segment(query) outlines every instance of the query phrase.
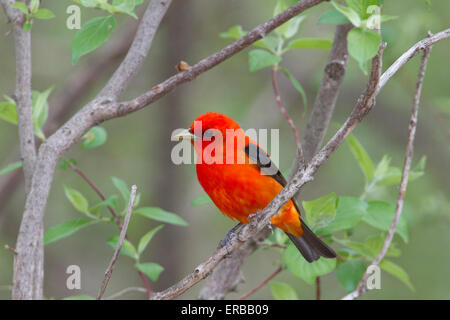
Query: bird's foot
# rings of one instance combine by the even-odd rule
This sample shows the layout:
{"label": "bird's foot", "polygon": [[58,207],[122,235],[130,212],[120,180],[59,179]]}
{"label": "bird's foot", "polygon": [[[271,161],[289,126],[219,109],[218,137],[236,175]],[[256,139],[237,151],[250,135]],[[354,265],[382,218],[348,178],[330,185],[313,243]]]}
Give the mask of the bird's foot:
{"label": "bird's foot", "polygon": [[230,253],[229,248],[229,244],[232,238],[237,234],[234,233],[244,225],[241,223],[240,223],[235,226],[229,231],[224,239],[220,241],[219,246],[221,248],[225,246],[228,254]]}

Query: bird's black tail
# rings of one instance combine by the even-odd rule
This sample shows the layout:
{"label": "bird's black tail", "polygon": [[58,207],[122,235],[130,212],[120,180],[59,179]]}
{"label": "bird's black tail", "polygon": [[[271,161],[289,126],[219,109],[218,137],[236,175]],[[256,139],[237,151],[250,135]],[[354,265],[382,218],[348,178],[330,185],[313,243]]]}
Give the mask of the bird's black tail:
{"label": "bird's black tail", "polygon": [[322,256],[326,258],[335,258],[336,254],[334,250],[325,243],[312,232],[306,224],[302,222],[303,235],[298,238],[291,234],[286,232],[287,235],[297,248],[305,259],[310,263],[317,260]]}

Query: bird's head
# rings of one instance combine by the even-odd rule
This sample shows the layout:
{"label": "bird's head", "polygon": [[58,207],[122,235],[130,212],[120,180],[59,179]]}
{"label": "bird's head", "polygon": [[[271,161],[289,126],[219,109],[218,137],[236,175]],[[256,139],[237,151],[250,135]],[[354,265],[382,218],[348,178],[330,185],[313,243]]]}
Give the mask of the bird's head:
{"label": "bird's head", "polygon": [[[229,117],[223,114],[214,112],[209,112],[199,116],[194,120],[189,128],[183,130],[174,136],[174,138],[180,140],[185,139],[189,139],[194,146],[197,153],[201,152],[212,143],[215,142],[216,151],[220,151],[224,156],[227,148],[231,148],[235,149],[238,143],[239,138],[243,138],[244,145],[248,139],[245,134],[236,121]],[[226,145],[226,148],[222,148]]]}

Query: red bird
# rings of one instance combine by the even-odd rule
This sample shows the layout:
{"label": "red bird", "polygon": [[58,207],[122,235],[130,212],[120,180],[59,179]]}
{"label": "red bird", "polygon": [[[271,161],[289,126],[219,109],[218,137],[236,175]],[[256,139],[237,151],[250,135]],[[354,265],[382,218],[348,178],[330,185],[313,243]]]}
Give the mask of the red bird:
{"label": "red bird", "polygon": [[[269,155],[254,141],[249,138],[235,121],[229,117],[219,113],[209,112],[197,117],[188,129],[174,136],[179,139],[190,139],[197,154],[197,177],[202,187],[223,214],[244,224],[248,223],[252,215],[264,209],[282,189],[287,183],[284,177],[271,161]],[[308,262],[313,262],[321,256],[328,258],[336,258],[336,253],[313,233],[302,220],[298,206],[294,199],[290,199],[271,219],[271,224],[283,230]],[[269,168],[273,170],[268,174],[261,174]]]}

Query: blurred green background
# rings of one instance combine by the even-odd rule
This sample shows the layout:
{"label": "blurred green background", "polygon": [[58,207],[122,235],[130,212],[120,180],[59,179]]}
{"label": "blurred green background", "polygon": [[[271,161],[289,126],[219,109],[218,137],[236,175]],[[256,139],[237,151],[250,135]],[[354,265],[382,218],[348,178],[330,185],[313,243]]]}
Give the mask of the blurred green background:
{"label": "blurred green background", "polygon": [[[108,195],[117,193],[109,177],[115,176],[137,186],[142,194],[142,206],[157,206],[180,215],[189,223],[188,227],[166,226],[153,239],[143,259],[161,264],[165,269],[157,283],[150,283],[155,291],[163,289],[179,280],[210,255],[234,223],[226,218],[212,205],[192,207],[191,202],[203,192],[197,181],[194,165],[175,166],[169,159],[174,142],[169,141],[173,129],[189,126],[197,115],[209,111],[217,111],[233,117],[245,128],[280,128],[280,168],[288,171],[294,157],[295,141],[291,130],[276,106],[271,86],[270,69],[252,73],[248,72],[248,54],[245,50],[139,112],[102,124],[108,131],[108,143],[94,150],[82,150],[78,142],[65,155],[77,159],[79,167]],[[398,280],[382,272],[382,290],[369,291],[362,299],[450,299],[450,199],[450,150],[448,146],[450,115],[449,68],[450,40],[436,44],[430,58],[423,88],[413,166],[423,154],[427,156],[426,175],[408,185],[405,213],[408,221],[409,244],[397,240],[403,255],[393,260],[407,271],[416,290],[412,291]],[[276,0],[175,0],[169,9],[143,66],[121,99],[133,98],[176,72],[174,66],[182,59],[192,64],[224,47],[230,40],[220,38],[219,34],[240,23],[246,31],[271,18]],[[73,295],[96,295],[113,252],[105,240],[119,232],[113,224],[97,224],[63,240],[47,245],[45,253],[45,297],[59,299]],[[402,167],[408,124],[420,59],[416,57],[398,72],[381,91],[375,108],[353,132],[377,163],[385,153],[393,157],[392,165]],[[32,89],[42,91],[55,84],[53,95],[63,95],[65,82],[76,69],[87,68],[101,60],[105,47],[83,57],[75,67],[70,64],[71,39],[76,31],[66,29],[66,8],[72,1],[46,0],[43,4],[57,15],[55,19],[35,22],[32,32],[33,70]],[[441,0],[431,1],[431,8],[422,0],[385,1],[383,13],[400,17],[385,24],[382,35],[388,44],[384,54],[384,69],[417,41],[425,37],[428,30],[434,33],[449,27],[450,2]],[[283,63],[306,89],[310,108],[305,116],[300,97],[287,78],[279,76],[281,98],[302,134],[319,85],[328,54],[326,50],[295,50],[285,55]],[[339,195],[359,196],[364,185],[363,176],[347,145],[343,144],[318,172],[315,180],[303,189],[299,199],[310,200],[334,191]],[[24,205],[24,183],[0,205],[0,286],[11,284],[13,256],[2,245],[14,246]],[[46,210],[45,223],[46,228],[80,216],[64,196],[63,184],[78,189],[94,204],[98,196],[72,171],[57,170]],[[337,125],[345,120],[368,79],[351,58],[327,138],[334,133]],[[0,94],[12,95],[15,87],[14,45],[10,27],[2,11],[0,20]],[[230,294],[227,298],[235,298],[252,288],[276,269],[277,253],[273,250],[257,250],[245,263],[244,271],[246,282],[238,287],[239,292]],[[108,295],[130,286],[142,286],[130,258],[123,256],[118,261],[107,290]],[[334,26],[316,24],[319,15],[332,7],[328,4],[322,4],[308,12],[299,32],[300,36],[333,39]],[[0,121],[0,168],[18,159],[17,127]],[[117,63],[98,74],[97,81],[65,116],[66,120],[96,94],[115,67]],[[314,299],[314,289],[285,270],[274,279],[292,284],[301,299]],[[325,299],[341,298],[345,293],[333,272],[322,278],[322,294]],[[159,224],[136,215],[132,218],[128,232],[134,244],[147,231]],[[82,290],[67,290],[65,269],[73,263],[81,267]],[[120,29],[126,29],[133,19],[120,16],[118,28],[107,45],[120,40]],[[266,286],[251,297],[257,299],[271,299],[270,287]],[[396,187],[391,187],[378,196],[394,203]],[[102,12],[82,9],[82,23]],[[195,298],[201,287],[200,283],[179,298]],[[0,299],[10,299],[10,292],[1,287]],[[123,298],[145,298],[143,293],[130,293]],[[361,223],[361,234],[367,234],[369,229]],[[50,113],[61,107],[50,104]],[[9,177],[0,176],[0,184]]]}

